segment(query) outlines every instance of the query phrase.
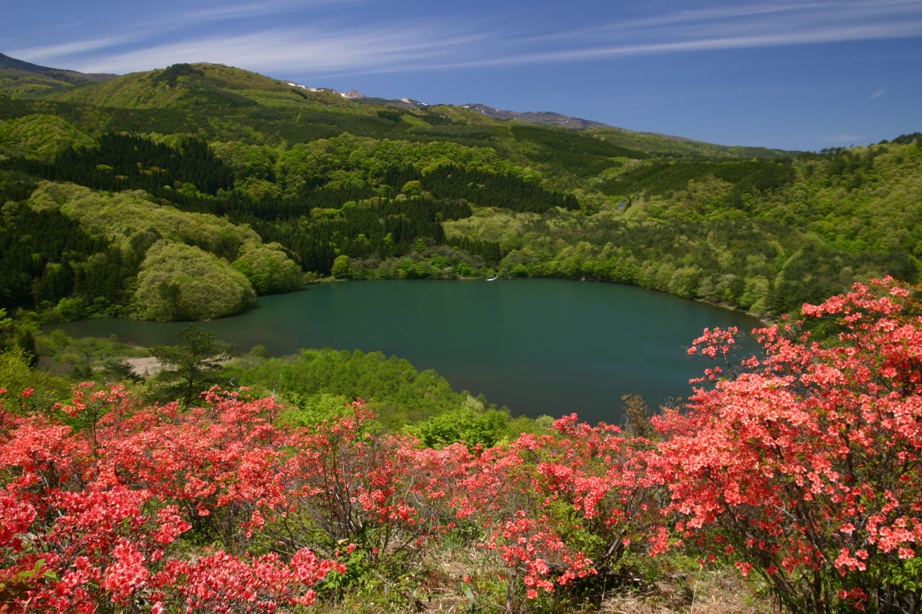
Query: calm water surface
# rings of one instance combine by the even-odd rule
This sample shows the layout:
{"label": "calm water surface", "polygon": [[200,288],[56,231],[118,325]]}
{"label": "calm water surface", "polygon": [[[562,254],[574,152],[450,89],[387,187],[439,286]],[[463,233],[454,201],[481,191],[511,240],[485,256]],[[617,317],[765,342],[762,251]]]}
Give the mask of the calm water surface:
{"label": "calm water surface", "polygon": [[[624,393],[641,394],[653,405],[691,393],[688,379],[699,375],[705,364],[688,356],[685,350],[705,327],[734,325],[747,332],[760,323],[751,317],[636,287],[557,280],[492,281],[376,281],[314,285],[301,292],[260,298],[256,308],[244,314],[201,324],[242,352],[262,343],[272,355],[292,354],[300,348],[331,348],[381,352],[407,359],[418,369],[435,369],[457,389],[485,395],[491,401],[528,415],[578,413],[582,419],[616,421]],[[94,320],[61,325],[72,336],[116,334],[121,341],[143,345],[174,344],[185,323],[157,323],[122,320]]]}

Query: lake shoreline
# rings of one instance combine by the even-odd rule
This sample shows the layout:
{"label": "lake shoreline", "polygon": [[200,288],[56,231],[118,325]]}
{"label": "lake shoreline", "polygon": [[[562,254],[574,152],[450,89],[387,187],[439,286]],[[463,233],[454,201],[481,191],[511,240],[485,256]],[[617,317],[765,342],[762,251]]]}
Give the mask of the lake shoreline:
{"label": "lake shoreline", "polygon": [[[261,297],[254,308],[241,315],[196,323],[245,353],[256,344],[265,346],[269,356],[287,356],[301,349],[328,348],[377,352],[407,360],[421,371],[431,369],[447,379],[456,390],[467,390],[524,415],[562,415],[575,411],[593,421],[616,421],[623,394],[640,394],[654,406],[691,394],[689,380],[700,375],[704,367],[688,356],[686,350],[705,328],[736,326],[745,332],[762,325],[756,318],[734,311],[624,284],[586,283],[555,279],[526,279],[483,283],[437,283],[433,280],[370,280],[363,283],[332,283],[312,285],[298,292]],[[117,336],[123,342],[146,347],[178,344],[177,334],[191,322],[160,323],[118,319],[98,319],[52,325],[72,336]],[[151,372],[152,364],[145,363],[138,370]]]}

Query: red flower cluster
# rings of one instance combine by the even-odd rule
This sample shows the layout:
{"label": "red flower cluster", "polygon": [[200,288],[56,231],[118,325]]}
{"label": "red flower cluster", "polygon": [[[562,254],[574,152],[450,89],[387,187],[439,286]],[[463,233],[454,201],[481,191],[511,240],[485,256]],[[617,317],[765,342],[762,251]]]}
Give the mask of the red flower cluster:
{"label": "red flower cluster", "polygon": [[[651,475],[670,488],[671,502],[665,511],[677,514],[679,533],[715,547],[731,546],[740,569],[762,572],[784,605],[798,611],[828,611],[842,598],[855,606],[898,607],[902,599],[917,593],[915,574],[899,572],[922,544],[922,319],[909,291],[886,280],[872,287],[857,284],[851,293],[802,309],[808,323],[837,328],[838,342],[821,345],[789,325],[756,331],[765,350],[764,356],[746,361],[744,372],[733,379],[719,379],[711,389],[699,388],[684,411],[666,411],[657,424],[667,437],[651,460]],[[727,335],[713,330],[699,341],[709,347],[726,347]]]}
{"label": "red flower cluster", "polygon": [[[282,605],[308,604],[316,597],[313,587],[331,571],[345,571],[342,565],[302,549],[287,557],[275,553],[254,558],[246,553],[252,543],[241,536],[246,513],[284,501],[269,474],[254,471],[252,465],[281,454],[271,443],[280,437],[267,423],[277,409],[270,401],[245,401],[213,393],[207,406],[182,415],[175,406],[138,408],[120,386],[96,392],[89,385],[80,385],[64,412],[84,425],[78,432],[37,415],[4,414],[0,434],[0,479],[4,487],[0,495],[0,600],[43,611],[95,612],[100,603],[148,603],[157,611],[167,606],[218,611],[273,611]],[[237,555],[221,551],[192,554],[176,542],[191,531],[218,538]]]}

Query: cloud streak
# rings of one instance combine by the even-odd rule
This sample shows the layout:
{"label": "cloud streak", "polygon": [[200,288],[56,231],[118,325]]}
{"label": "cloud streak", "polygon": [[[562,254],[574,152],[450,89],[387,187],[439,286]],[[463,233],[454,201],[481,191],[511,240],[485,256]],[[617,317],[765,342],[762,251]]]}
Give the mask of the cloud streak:
{"label": "cloud streak", "polygon": [[[14,50],[10,54],[30,61],[55,63],[87,72],[129,72],[149,69],[183,61],[211,61],[276,73],[296,70],[320,74],[400,72],[474,67],[576,62],[639,56],[915,37],[922,36],[922,4],[916,0],[855,0],[781,4],[757,2],[692,11],[683,10],[678,2],[673,10],[622,21],[603,14],[591,21],[599,25],[550,34],[526,30],[501,29],[463,12],[456,20],[423,15],[416,19],[389,18],[357,23],[366,11],[356,11],[356,4],[375,4],[369,0],[277,0],[261,3],[231,4],[160,16],[115,35],[83,38]],[[266,18],[281,16],[288,26],[266,25]]]}
{"label": "cloud streak", "polygon": [[561,62],[671,53],[801,45],[917,37],[922,36],[922,3],[894,0],[872,3],[863,1],[782,5],[774,4],[755,4],[697,11],[681,11],[622,22],[612,22],[592,29],[575,32],[565,39],[558,34],[546,43],[558,46],[553,49],[535,49],[496,58],[492,63],[512,63]]}
{"label": "cloud streak", "polygon": [[421,68],[434,61],[447,61],[454,51],[476,43],[477,35],[458,35],[447,32],[433,34],[432,29],[407,23],[402,29],[362,29],[330,31],[324,28],[278,29],[234,36],[213,35],[190,41],[185,40],[155,45],[132,51],[81,63],[79,69],[88,72],[130,72],[154,61],[158,67],[180,62],[215,62],[261,70],[283,71],[290,70],[306,70],[329,73],[361,69],[372,72],[392,69],[397,65],[406,70],[416,65]]}
{"label": "cloud streak", "polygon": [[264,0],[260,2],[240,4],[223,4],[217,7],[191,11],[184,16],[184,23],[206,23],[258,17],[294,14],[309,9],[320,9],[341,8],[347,4],[352,11],[357,5],[369,3],[374,0]]}

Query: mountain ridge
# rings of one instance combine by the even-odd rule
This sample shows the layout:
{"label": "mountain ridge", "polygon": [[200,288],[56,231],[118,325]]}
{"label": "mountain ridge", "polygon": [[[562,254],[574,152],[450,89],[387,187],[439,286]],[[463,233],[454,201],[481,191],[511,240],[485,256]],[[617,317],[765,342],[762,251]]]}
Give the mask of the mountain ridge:
{"label": "mountain ridge", "polygon": [[460,106],[486,116],[498,119],[518,120],[529,123],[579,129],[592,128],[612,128],[617,127],[605,123],[568,116],[559,113],[547,111],[528,111],[524,112],[498,109],[481,103],[470,103]]}
{"label": "mountain ridge", "polygon": [[38,65],[11,57],[4,54],[0,53],[0,69],[11,69],[42,74],[73,84],[88,82],[104,81],[116,78],[121,75],[107,73],[84,73],[68,69],[64,69],[49,67]]}
{"label": "mountain ridge", "polygon": [[[437,108],[451,109],[453,118],[458,113],[469,112],[483,118],[501,121],[513,121],[542,126],[582,130],[612,130],[637,135],[649,135],[677,142],[700,143],[682,136],[640,132],[595,121],[573,117],[550,111],[525,111],[503,110],[481,103],[458,104],[430,104],[410,98],[392,99],[368,96],[356,90],[341,92],[330,88],[306,86],[290,80],[276,78],[243,69],[213,63],[175,64],[165,68],[131,73],[123,75],[81,73],[77,71],[42,66],[0,54],[0,90],[16,95],[50,97],[64,101],[107,106],[136,108],[172,106],[180,96],[178,92],[161,92],[157,96],[144,86],[132,88],[125,86],[126,81],[145,75],[153,77],[155,82],[174,86],[180,77],[206,76],[216,82],[219,87],[238,91],[251,88],[278,91],[295,91],[303,97],[311,97],[328,104],[339,102],[384,106],[407,111],[432,111]],[[204,68],[210,71],[208,75],[199,74]],[[125,94],[120,100],[116,90]]]}

